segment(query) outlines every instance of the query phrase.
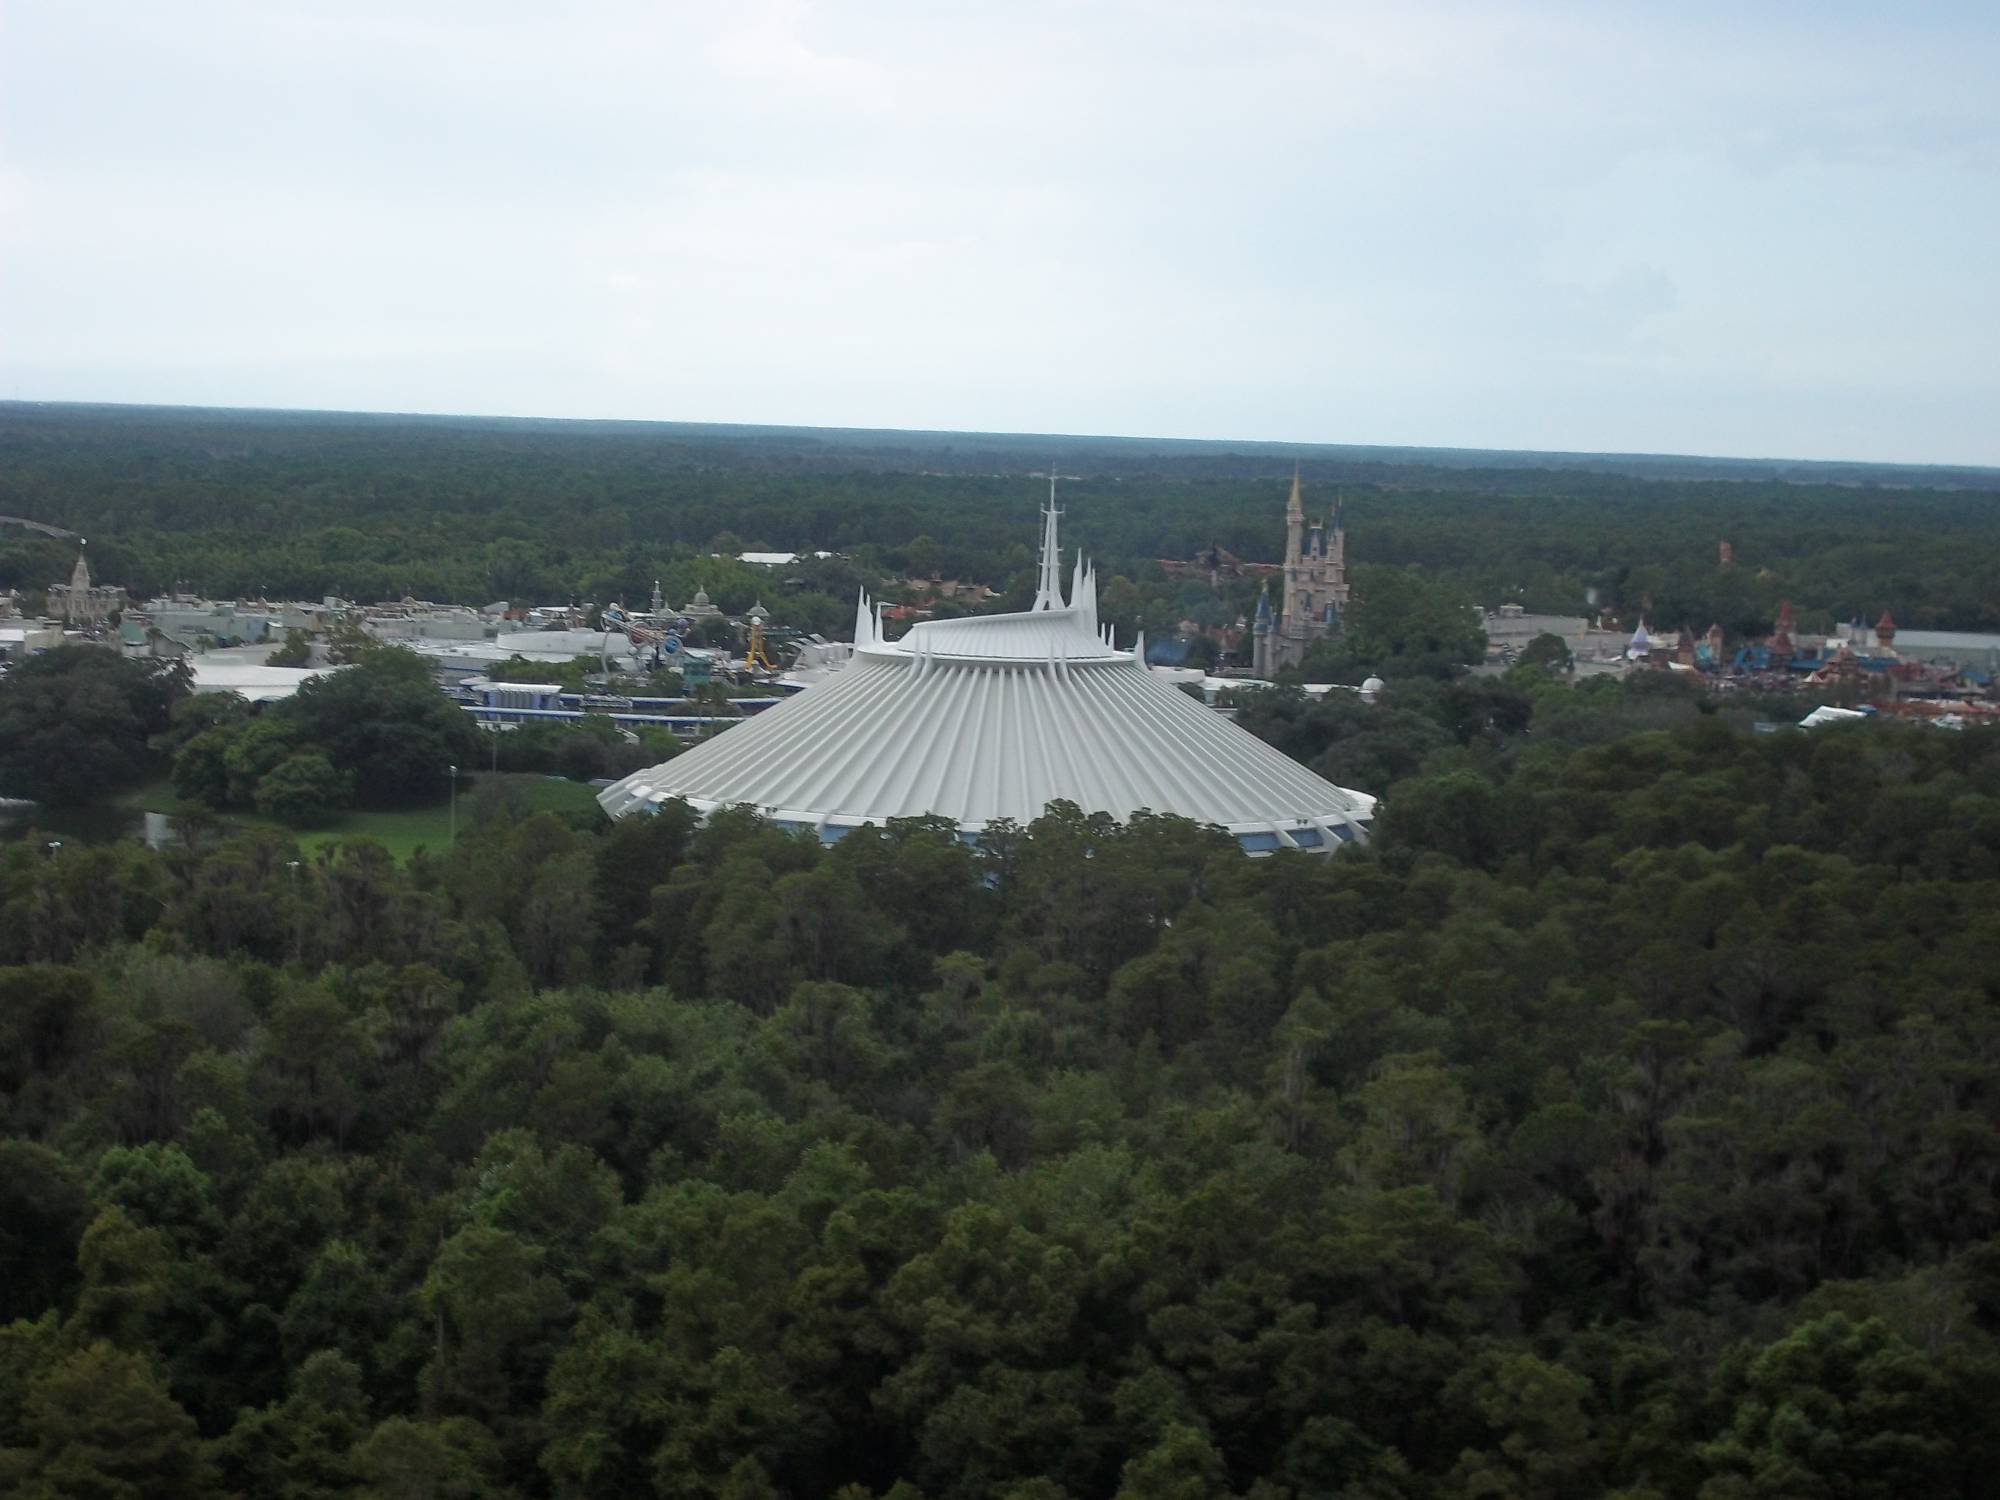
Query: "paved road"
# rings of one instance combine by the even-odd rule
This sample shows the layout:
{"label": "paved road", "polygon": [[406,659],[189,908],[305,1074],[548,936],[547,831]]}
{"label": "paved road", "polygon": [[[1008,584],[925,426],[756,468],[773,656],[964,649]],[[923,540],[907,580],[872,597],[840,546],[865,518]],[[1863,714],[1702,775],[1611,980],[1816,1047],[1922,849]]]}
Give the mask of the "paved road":
{"label": "paved road", "polygon": [[8,524],[15,525],[50,536],[59,538],[72,537],[77,533],[48,524],[19,517],[0,515],[0,525]]}

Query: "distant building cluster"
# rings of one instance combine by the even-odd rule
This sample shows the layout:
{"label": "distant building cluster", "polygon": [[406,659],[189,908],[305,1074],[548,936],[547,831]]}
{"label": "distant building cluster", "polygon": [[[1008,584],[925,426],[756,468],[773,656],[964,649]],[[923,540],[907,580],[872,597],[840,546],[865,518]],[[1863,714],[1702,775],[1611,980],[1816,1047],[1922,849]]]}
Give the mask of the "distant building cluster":
{"label": "distant building cluster", "polygon": [[1629,631],[1602,620],[1528,613],[1515,604],[1485,613],[1489,670],[1499,671],[1516,662],[1536,638],[1547,635],[1560,639],[1569,652],[1567,669],[1576,676],[1623,675],[1643,671],[1678,672],[1701,678],[1714,692],[1821,696],[1840,706],[1915,718],[1971,721],[2000,718],[2000,634],[1901,630],[1886,609],[1872,626],[1859,619],[1823,632],[1804,630],[1787,600],[1764,636],[1731,642],[1719,624],[1703,633],[1653,631],[1643,620]]}
{"label": "distant building cluster", "polygon": [[[406,597],[370,605],[328,596],[317,602],[210,598],[178,588],[136,603],[122,587],[94,583],[81,550],[69,581],[46,589],[46,611],[31,615],[17,593],[0,594],[0,666],[69,643],[89,644],[135,656],[184,661],[195,692],[229,692],[258,703],[281,699],[336,666],[342,633],[400,645],[427,658],[439,680],[483,723],[511,725],[531,717],[574,719],[595,711],[637,724],[666,724],[696,738],[719,720],[688,712],[685,699],[630,699],[562,689],[557,683],[499,684],[489,675],[515,658],[546,664],[551,675],[587,658],[603,672],[638,674],[658,665],[677,668],[689,689],[720,675],[774,682],[771,699],[738,698],[730,713],[740,715],[845,665],[849,647],[780,628],[760,601],[739,617],[729,615],[701,588],[681,607],[668,604],[657,580],[645,609],[581,603],[521,607],[502,600],[477,608]],[[303,661],[273,666],[268,658],[296,637],[304,637]],[[772,654],[780,645],[798,655],[791,671],[781,671]],[[697,634],[724,644],[697,645]]]}

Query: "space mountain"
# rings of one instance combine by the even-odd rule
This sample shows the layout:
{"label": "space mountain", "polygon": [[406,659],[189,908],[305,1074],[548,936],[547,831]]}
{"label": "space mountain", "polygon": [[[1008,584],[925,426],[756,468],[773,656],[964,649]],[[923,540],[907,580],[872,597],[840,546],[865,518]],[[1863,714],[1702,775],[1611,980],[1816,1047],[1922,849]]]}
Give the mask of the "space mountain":
{"label": "space mountain", "polygon": [[921,814],[944,817],[968,838],[1001,819],[1026,824],[1059,799],[1123,821],[1144,810],[1222,826],[1251,854],[1293,848],[1323,853],[1366,838],[1376,799],[1321,778],[1145,667],[1143,636],[1127,651],[1098,619],[1096,571],[1078,556],[1064,598],[1054,496],[1045,515],[1037,594],[1025,612],[919,622],[894,642],[884,638],[880,609],[863,594],[857,608],[853,658],[834,676],[661,764],[635,772],[603,791],[598,801],[613,818],[648,812],[679,798],[699,813],[745,804],[782,826],[811,829],[829,843],[858,827]]}

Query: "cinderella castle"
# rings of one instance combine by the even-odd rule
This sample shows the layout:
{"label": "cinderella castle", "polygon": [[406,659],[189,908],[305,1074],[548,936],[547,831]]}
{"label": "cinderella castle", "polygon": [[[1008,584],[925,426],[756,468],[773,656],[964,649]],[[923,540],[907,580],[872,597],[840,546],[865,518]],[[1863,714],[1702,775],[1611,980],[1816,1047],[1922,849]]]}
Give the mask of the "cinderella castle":
{"label": "cinderella castle", "polygon": [[1328,521],[1306,525],[1299,474],[1296,468],[1287,509],[1287,542],[1282,574],[1282,607],[1274,616],[1267,588],[1260,597],[1253,629],[1253,671],[1258,677],[1271,678],[1282,670],[1298,665],[1311,643],[1337,628],[1350,597],[1346,574],[1345,535],[1340,505],[1336,504]]}

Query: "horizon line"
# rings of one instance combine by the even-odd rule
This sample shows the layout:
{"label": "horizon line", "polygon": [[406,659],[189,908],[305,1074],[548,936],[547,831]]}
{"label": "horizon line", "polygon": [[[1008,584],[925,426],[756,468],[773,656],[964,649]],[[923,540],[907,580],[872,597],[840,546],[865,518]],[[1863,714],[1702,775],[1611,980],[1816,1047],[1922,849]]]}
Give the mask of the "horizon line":
{"label": "horizon line", "polygon": [[1345,442],[1320,439],[1233,437],[1184,437],[1160,435],[908,426],[860,426],[815,423],[616,416],[588,417],[496,412],[432,411],[312,406],[244,406],[162,402],[99,401],[11,396],[0,399],[0,408],[62,408],[135,412],[232,413],[246,415],[321,416],[445,422],[510,422],[578,426],[633,426],[736,429],[745,432],[812,432],[1168,445],[1282,450],[1288,457],[1299,450],[1332,449],[1369,453],[1433,453],[1469,456],[1496,455],[1518,458],[1655,460],[1874,469],[1930,470],[2000,477],[2000,466],[1946,461],[1829,458],[1633,449],[1518,448],[1446,444]]}

